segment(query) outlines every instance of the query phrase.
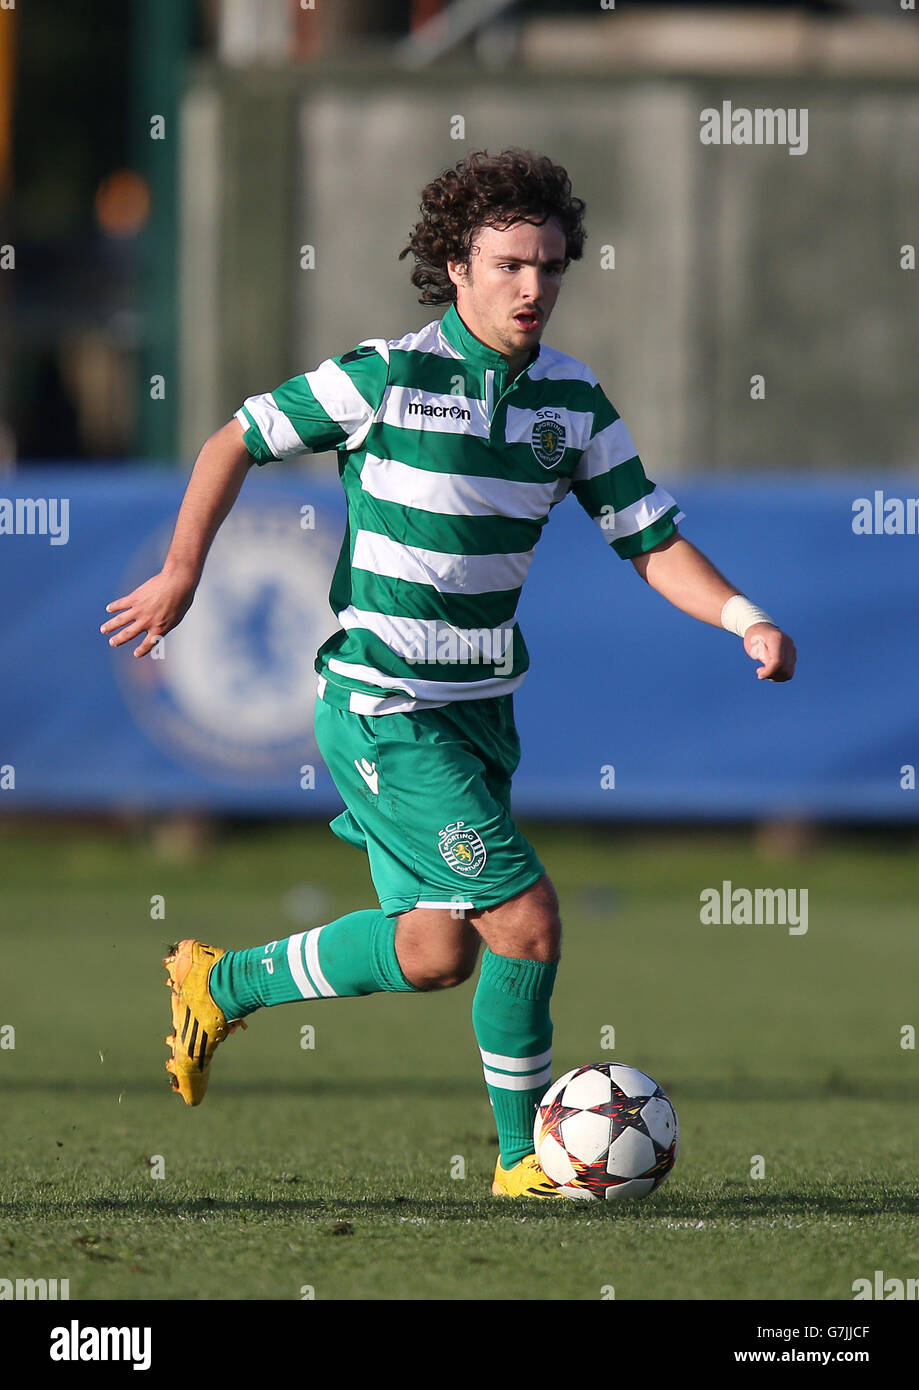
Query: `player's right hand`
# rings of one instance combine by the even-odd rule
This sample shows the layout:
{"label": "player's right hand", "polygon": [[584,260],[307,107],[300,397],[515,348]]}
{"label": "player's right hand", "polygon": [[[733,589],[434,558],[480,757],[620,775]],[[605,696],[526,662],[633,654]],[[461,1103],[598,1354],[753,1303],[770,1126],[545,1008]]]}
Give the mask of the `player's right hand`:
{"label": "player's right hand", "polygon": [[797,655],[795,644],[790,637],[771,623],[758,622],[747,629],[743,639],[744,649],[753,660],[761,663],[755,673],[758,679],[765,679],[775,682],[785,682],[793,679]]}
{"label": "player's right hand", "polygon": [[129,594],[108,604],[105,611],[116,614],[100,627],[101,634],[117,634],[109,637],[109,646],[117,647],[135,638],[142,633],[146,634],[134,652],[134,657],[142,657],[151,651],[159,639],[177,626],[185,615],[193,602],[196,586],[188,578],[162,572],[152,577]]}

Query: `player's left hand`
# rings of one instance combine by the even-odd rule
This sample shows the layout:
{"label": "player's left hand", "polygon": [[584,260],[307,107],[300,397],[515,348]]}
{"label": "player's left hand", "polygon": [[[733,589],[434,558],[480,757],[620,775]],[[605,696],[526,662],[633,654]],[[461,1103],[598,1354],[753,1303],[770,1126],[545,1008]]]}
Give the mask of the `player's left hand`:
{"label": "player's left hand", "polygon": [[756,623],[746,630],[743,640],[744,649],[752,659],[762,663],[756,671],[757,679],[784,682],[793,678],[796,664],[796,648],[791,638],[775,626],[765,623]]}

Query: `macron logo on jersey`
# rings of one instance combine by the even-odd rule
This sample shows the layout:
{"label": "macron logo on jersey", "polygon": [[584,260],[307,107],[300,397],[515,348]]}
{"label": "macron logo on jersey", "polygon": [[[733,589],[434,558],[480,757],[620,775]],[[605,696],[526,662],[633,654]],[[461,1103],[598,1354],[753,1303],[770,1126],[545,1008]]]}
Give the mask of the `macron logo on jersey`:
{"label": "macron logo on jersey", "polygon": [[420,415],[430,418],[443,418],[471,420],[471,412],[466,408],[455,405],[450,406],[433,404],[429,402],[417,401],[411,401],[407,408],[409,414]]}

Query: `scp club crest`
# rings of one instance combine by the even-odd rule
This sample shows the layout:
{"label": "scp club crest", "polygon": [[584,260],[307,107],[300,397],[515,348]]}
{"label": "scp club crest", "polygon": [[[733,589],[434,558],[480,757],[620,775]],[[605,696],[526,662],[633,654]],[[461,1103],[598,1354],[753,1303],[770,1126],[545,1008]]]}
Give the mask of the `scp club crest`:
{"label": "scp club crest", "polygon": [[466,827],[464,822],[459,821],[448,825],[439,832],[438,848],[447,865],[454,871],[462,875],[470,877],[478,876],[485,863],[487,855],[483,841],[475,828]]}
{"label": "scp club crest", "polygon": [[566,445],[566,428],[560,412],[549,410],[539,411],[534,424],[531,437],[531,446],[535,456],[542,466],[548,468],[557,465],[563,457]]}

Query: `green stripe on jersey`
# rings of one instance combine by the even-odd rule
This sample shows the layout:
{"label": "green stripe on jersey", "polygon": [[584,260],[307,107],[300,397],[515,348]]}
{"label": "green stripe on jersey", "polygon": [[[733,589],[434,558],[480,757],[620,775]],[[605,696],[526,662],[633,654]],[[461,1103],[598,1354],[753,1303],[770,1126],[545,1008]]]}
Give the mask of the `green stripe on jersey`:
{"label": "green stripe on jersey", "polygon": [[440,593],[427,584],[375,574],[370,571],[348,568],[349,581],[343,577],[343,584],[334,591],[333,608],[338,613],[350,603],[358,609],[421,619],[440,619],[461,628],[481,626],[495,627],[513,621],[519,601],[520,587],[483,594],[469,595]]}
{"label": "green stripe on jersey", "polygon": [[379,532],[407,545],[462,555],[482,555],[530,551],[538,541],[544,520],[539,522],[493,516],[453,516],[434,513],[387,500],[373,498],[357,488],[352,501],[352,515],[356,529]]}
{"label": "green stripe on jersey", "polygon": [[473,337],[452,305],[442,318],[398,340],[371,340],[264,395],[248,398],[238,413],[248,451],[259,462],[335,447],[349,513],[329,599],[342,627],[322,645],[315,661],[323,698],[365,714],[396,712],[459,699],[503,695],[517,688],[528,666],[526,647],[513,619],[532,554],[552,509],[571,491],[621,558],[639,555],[673,535],[682,514],[671,496],[648,479],[624,423],[585,364],[543,345],[511,383],[505,358]]}

